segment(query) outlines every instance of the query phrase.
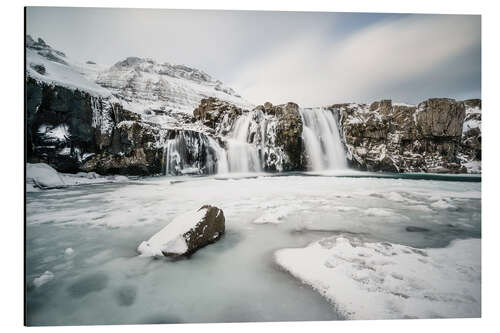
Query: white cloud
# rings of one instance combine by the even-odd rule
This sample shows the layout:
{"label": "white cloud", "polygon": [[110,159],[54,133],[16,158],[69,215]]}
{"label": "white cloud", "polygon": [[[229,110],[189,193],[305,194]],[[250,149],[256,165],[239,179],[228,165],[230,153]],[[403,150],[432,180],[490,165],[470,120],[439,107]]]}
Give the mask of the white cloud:
{"label": "white cloud", "polygon": [[[331,37],[317,30],[308,31],[291,41],[276,47],[269,53],[244,65],[232,85],[250,100],[260,104],[269,99],[274,103],[282,103],[292,100],[307,106],[349,101],[367,102],[376,98],[402,96],[411,99],[434,91],[427,86],[429,77],[433,77],[432,85],[438,87],[435,92],[448,91],[439,87],[454,83],[448,81],[456,79],[453,73],[442,73],[447,78],[440,81],[438,72],[451,69],[445,64],[475,48],[480,49],[480,18],[476,16],[426,15],[416,15],[396,19],[386,20],[367,27],[333,43]],[[458,75],[464,73],[461,65],[472,66],[481,61],[477,55],[457,64],[451,71]],[[410,89],[423,91],[401,91],[400,86]],[[413,82],[422,77],[421,84]]]}

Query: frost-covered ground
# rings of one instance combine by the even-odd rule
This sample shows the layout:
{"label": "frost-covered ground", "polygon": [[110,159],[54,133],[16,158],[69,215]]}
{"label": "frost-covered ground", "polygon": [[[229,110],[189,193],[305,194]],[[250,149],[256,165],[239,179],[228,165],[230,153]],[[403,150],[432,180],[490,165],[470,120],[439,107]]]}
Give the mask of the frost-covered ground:
{"label": "frost-covered ground", "polygon": [[[27,193],[27,312],[29,325],[95,324],[304,320],[324,320],[358,318],[390,318],[455,316],[476,317],[480,315],[480,293],[481,182],[469,182],[378,178],[317,176],[309,174],[271,177],[262,175],[250,178],[202,177],[159,177],[124,183],[75,186]],[[226,233],[219,241],[200,250],[188,259],[174,261],[141,257],[136,251],[138,245],[163,228],[179,214],[200,208],[205,203],[223,208],[226,219]]]}

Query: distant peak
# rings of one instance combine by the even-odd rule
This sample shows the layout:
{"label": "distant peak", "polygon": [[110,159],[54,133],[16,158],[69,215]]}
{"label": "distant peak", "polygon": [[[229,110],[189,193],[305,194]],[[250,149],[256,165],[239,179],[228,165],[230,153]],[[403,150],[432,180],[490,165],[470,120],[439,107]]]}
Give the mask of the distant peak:
{"label": "distant peak", "polygon": [[145,61],[144,59],[138,57],[130,56],[132,57],[128,57],[124,60],[118,62],[113,66],[120,67],[130,67],[136,65]]}
{"label": "distant peak", "polygon": [[111,69],[112,70],[135,69],[133,70],[152,73],[156,73],[160,75],[165,75],[177,78],[181,78],[199,82],[212,82],[219,84],[218,82],[213,81],[212,77],[206,73],[198,69],[184,65],[174,65],[167,62],[159,63],[150,58],[142,58],[134,56],[130,56],[121,61],[117,62]]}
{"label": "distant peak", "polygon": [[61,58],[66,58],[65,53],[54,49],[49,45],[40,37],[35,41],[31,35],[26,35],[26,48],[34,50],[40,55],[48,59],[48,60],[56,62],[67,65],[66,61]]}

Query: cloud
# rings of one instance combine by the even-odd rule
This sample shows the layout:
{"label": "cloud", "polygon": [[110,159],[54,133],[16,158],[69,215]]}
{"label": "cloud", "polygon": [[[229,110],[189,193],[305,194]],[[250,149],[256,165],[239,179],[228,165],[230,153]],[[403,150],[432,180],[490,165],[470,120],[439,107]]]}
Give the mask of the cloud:
{"label": "cloud", "polygon": [[480,16],[454,15],[424,15],[250,11],[229,11],[78,8],[31,7],[27,11],[27,32],[36,37],[42,37],[52,46],[62,50],[71,57],[81,61],[92,60],[102,64],[112,65],[128,56],[146,57],[196,67],[223,81],[253,103],[295,101],[302,105],[311,106],[350,101],[367,102],[382,98],[414,103],[430,97],[444,96],[458,98],[481,97],[481,45]]}
{"label": "cloud", "polygon": [[421,99],[446,94],[451,97],[460,97],[478,93],[480,89],[480,36],[480,16],[430,15],[412,15],[384,20],[334,40],[327,34],[317,29],[305,31],[293,40],[279,45],[264,55],[243,65],[232,85],[250,100],[259,103],[270,100],[274,103],[282,103],[293,100],[302,105],[308,106],[350,101],[368,102],[380,98],[396,98],[408,102],[417,102]]}

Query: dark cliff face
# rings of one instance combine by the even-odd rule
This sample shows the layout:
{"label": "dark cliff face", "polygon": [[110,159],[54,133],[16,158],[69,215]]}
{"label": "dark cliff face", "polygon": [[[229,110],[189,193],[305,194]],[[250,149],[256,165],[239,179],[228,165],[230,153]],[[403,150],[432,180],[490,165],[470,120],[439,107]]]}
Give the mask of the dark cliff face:
{"label": "dark cliff face", "polygon": [[91,154],[97,152],[96,131],[92,126],[92,118],[93,114],[90,95],[79,91],[71,91],[65,88],[38,83],[29,77],[27,81],[27,99],[26,103],[27,113],[27,154],[28,162],[35,162],[42,161],[52,165],[61,171],[70,172],[78,171],[80,162],[85,154]]}
{"label": "dark cliff face", "polygon": [[433,172],[462,173],[467,171],[462,164],[465,160],[475,160],[480,159],[480,137],[477,145],[477,136],[471,133],[474,138],[464,142],[462,132],[466,115],[466,108],[470,106],[472,102],[467,102],[456,101],[452,99],[437,98],[427,100],[415,106],[399,105],[393,105],[390,100],[375,102],[370,105],[360,104],[343,104],[333,105],[328,108],[339,116],[341,131],[348,154],[348,159],[352,166],[361,170],[401,172]]}
{"label": "dark cliff face", "polygon": [[26,82],[27,98],[26,102],[27,120],[27,161],[31,163],[42,162],[49,164],[61,172],[95,171],[102,174],[132,174],[143,175],[160,173],[162,149],[152,144],[160,139],[160,131],[153,126],[138,122],[139,116],[123,109],[118,103],[114,103],[107,99],[93,96],[78,90],[71,90],[60,86],[50,85],[28,78]]}

